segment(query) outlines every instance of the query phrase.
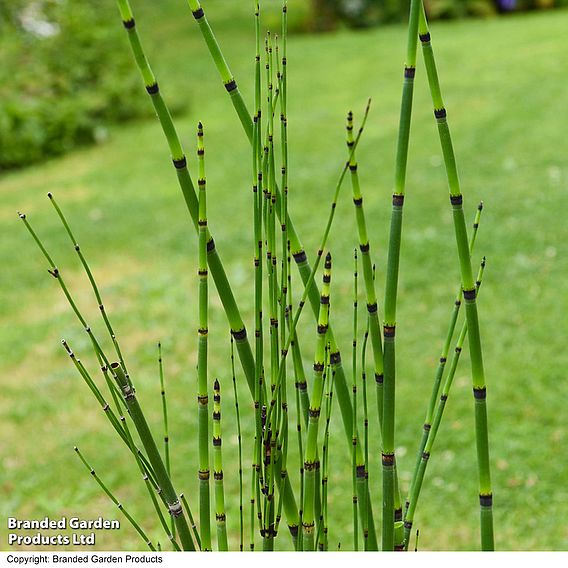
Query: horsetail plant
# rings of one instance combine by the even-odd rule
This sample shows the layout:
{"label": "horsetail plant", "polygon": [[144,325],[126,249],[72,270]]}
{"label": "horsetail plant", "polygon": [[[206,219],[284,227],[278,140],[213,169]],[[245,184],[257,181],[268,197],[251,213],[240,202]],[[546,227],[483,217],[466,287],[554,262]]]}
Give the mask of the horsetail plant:
{"label": "horsetail plant", "polygon": [[331,274],[331,255],[328,251],[324,265],[323,284],[320,303],[320,311],[317,328],[317,340],[313,368],[313,384],[310,399],[309,419],[304,463],[305,481],[305,488],[303,510],[303,537],[304,549],[308,551],[314,551],[315,522],[316,485],[316,470],[319,464],[317,453],[317,443],[321,405],[324,389],[324,376],[326,336],[328,330]]}
{"label": "horsetail plant", "polygon": [[475,413],[475,425],[479,482],[480,519],[481,527],[481,550],[494,550],[494,543],[492,503],[493,499],[490,468],[487,409],[486,404],[486,385],[476,299],[476,291],[469,251],[467,232],[463,209],[463,201],[456,161],[445,108],[441,92],[431,39],[423,3],[421,2],[419,31],[422,50],[433,105],[448,182],[460,268],[468,327],[470,356],[472,375]]}
{"label": "horsetail plant", "polygon": [[215,488],[215,501],[218,547],[219,551],[227,551],[228,549],[226,522],[225,503],[223,477],[222,443],[221,422],[221,392],[219,380],[215,378],[214,387],[213,426],[214,482]]}
{"label": "horsetail plant", "polygon": [[395,502],[395,381],[396,372],[395,349],[396,312],[400,252],[402,232],[402,217],[405,194],[406,172],[416,64],[417,38],[420,0],[411,0],[406,57],[400,115],[395,170],[395,186],[393,196],[387,264],[384,310],[384,369],[383,410],[381,419],[383,447],[382,452],[383,486],[382,547],[384,551],[394,550],[395,545],[394,534],[394,523],[402,521],[402,511],[399,503]]}
{"label": "horsetail plant", "polygon": [[199,221],[198,268],[199,286],[198,290],[199,300],[198,354],[197,373],[198,430],[199,446],[199,468],[198,475],[199,481],[200,525],[202,549],[206,551],[211,550],[210,521],[210,489],[209,446],[208,387],[208,282],[207,255],[207,225],[206,184],[204,159],[203,126],[199,123],[197,132],[199,173],[198,181],[199,191]]}
{"label": "horsetail plant", "polygon": [[[229,550],[230,541],[223,471],[229,454],[222,451],[220,380],[214,380],[212,413],[209,404],[209,272],[213,278],[231,330],[231,368],[238,443],[239,550],[257,548],[257,534],[263,550],[275,550],[281,521],[284,517],[295,550],[329,550],[330,471],[337,459],[329,459],[334,397],[338,401],[350,456],[353,549],[377,550],[378,544],[372,508],[382,498],[382,550],[408,550],[412,525],[427,463],[438,431],[465,337],[469,332],[474,390],[480,485],[483,550],[493,546],[484,376],[475,300],[477,288],[471,277],[471,256],[481,213],[480,205],[469,244],[463,217],[461,193],[422,1],[411,0],[387,260],[382,338],[370,240],[372,226],[366,223],[356,153],[368,116],[370,99],[356,136],[351,112],[347,120],[348,156],[333,190],[331,206],[312,267],[290,217],[289,200],[288,77],[287,1],[283,1],[280,38],[268,33],[262,47],[259,0],[253,0],[255,40],[253,115],[251,115],[199,1],[187,1],[251,146],[250,166],[254,286],[251,294],[255,334],[254,355],[239,308],[208,225],[203,130],[200,122],[197,134],[197,194],[174,122],[145,55],[128,0],[116,0],[134,57],[166,139],[182,193],[198,236],[198,322],[196,382],[197,386],[198,524],[194,518],[188,500],[174,490],[161,343],[158,348],[163,428],[163,453],[158,449],[92,272],[70,226],[53,196],[48,195],[88,278],[115,355],[108,357],[103,344],[92,332],[50,254],[24,215],[20,215],[87,336],[111,398],[103,394],[97,382],[64,341],[63,346],[111,425],[135,459],[161,525],[174,550]],[[462,279],[427,410],[420,447],[404,514],[398,484],[398,465],[395,457],[396,315],[404,201],[418,39],[422,46],[449,182]],[[331,252],[325,256],[344,178],[350,175],[356,223],[354,258],[351,369],[345,369],[330,321]],[[368,439],[375,433],[369,421],[366,360],[368,345],[371,350],[377,402],[376,435],[381,438],[382,491],[368,479],[373,462]],[[306,378],[301,347],[304,337],[299,321],[307,300],[317,320],[312,377]],[[244,428],[250,432],[249,448],[243,443],[234,353],[236,347],[251,396],[251,422]],[[463,294],[467,313],[447,377],[444,371]],[[76,450],[106,495],[120,508],[152,551],[162,546],[153,544]],[[365,333],[359,350],[359,253],[361,262],[366,306]],[[250,451],[250,513],[245,524],[243,451]],[[299,302],[292,294],[291,258],[297,266],[302,284]],[[315,282],[324,257],[322,292]],[[290,437],[290,423],[296,422],[296,440]],[[299,471],[287,470],[298,459]],[[210,466],[213,470],[213,492],[210,486]],[[215,521],[216,539],[210,533]],[[362,398],[357,395],[360,379]],[[350,370],[351,390],[346,377]]]}
{"label": "horsetail plant", "polygon": [[[465,339],[468,331],[468,324],[467,320],[463,322],[461,330],[456,343],[453,356],[448,374],[441,389],[441,393],[421,456],[419,466],[415,473],[411,487],[411,491],[408,501],[408,506],[405,516],[404,524],[405,534],[405,545],[407,550],[415,513],[427,466],[430,459],[432,450],[441,422],[460,357]],[[482,282],[486,261],[485,256],[481,262],[475,285],[477,294]]]}

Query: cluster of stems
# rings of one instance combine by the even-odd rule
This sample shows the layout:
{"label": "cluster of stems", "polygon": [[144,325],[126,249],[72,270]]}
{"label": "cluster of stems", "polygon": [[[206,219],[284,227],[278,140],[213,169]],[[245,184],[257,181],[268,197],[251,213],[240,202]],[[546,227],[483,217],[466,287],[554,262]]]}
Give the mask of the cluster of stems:
{"label": "cluster of stems", "polygon": [[[174,550],[228,550],[230,541],[226,522],[221,425],[221,380],[214,380],[212,413],[209,404],[208,338],[209,274],[217,290],[231,330],[231,366],[238,431],[239,489],[239,549],[256,550],[258,537],[263,551],[273,550],[283,516],[295,550],[329,550],[328,484],[333,473],[329,456],[330,422],[334,395],[338,402],[352,466],[353,548],[369,550],[379,549],[372,496],[381,495],[381,550],[407,550],[424,476],[465,339],[468,334],[473,383],[481,518],[481,547],[485,550],[493,549],[492,493],[490,473],[485,379],[476,302],[485,260],[474,282],[471,258],[481,214],[480,204],[469,241],[465,223],[461,190],[423,2],[411,0],[399,126],[386,271],[382,330],[369,235],[355,153],[369,113],[369,103],[356,133],[351,111],[347,119],[347,158],[333,190],[330,210],[312,267],[287,209],[289,193],[287,2],[283,0],[281,34],[261,36],[261,2],[253,0],[255,39],[253,115],[249,111],[199,0],[187,2],[239,119],[251,151],[254,326],[253,349],[207,220],[204,133],[200,122],[197,134],[197,194],[186,156],[156,78],[146,58],[129,0],[117,0],[120,14],[139,71],[165,136],[179,185],[198,236],[198,332],[197,336],[198,524],[194,519],[189,501],[174,489],[161,344],[159,348],[159,371],[162,402],[164,446],[160,452],[140,404],[121,349],[93,275],[67,221],[52,195],[48,195],[73,245],[93,291],[114,354],[110,357],[87,323],[52,258],[23,213],[21,217],[88,337],[111,402],[65,341],[64,346],[78,372],[102,408],[107,419],[137,463],[161,526]],[[397,295],[417,47],[420,39],[448,181],[461,279],[427,410],[405,508],[401,501],[395,445]],[[324,255],[345,176],[350,177],[357,229],[354,265],[352,369],[350,390],[339,347],[330,322],[331,253]],[[378,433],[381,439],[382,485],[369,478],[369,427],[366,358],[369,343],[376,391]],[[243,446],[234,353],[235,346],[249,391],[255,434],[248,447]],[[304,368],[299,320],[308,302],[316,320],[315,351],[311,376]],[[151,550],[160,549],[105,485],[77,448],[79,458]],[[367,329],[359,350],[358,331],[358,264],[362,266]],[[245,522],[243,457],[250,454],[250,508]],[[465,316],[447,377],[444,372],[463,300]],[[292,294],[292,260],[296,263],[302,285],[299,302]],[[289,452],[296,447],[300,463],[298,472],[288,472]],[[295,412],[297,439],[290,436],[291,408]],[[316,275],[324,257],[321,293]],[[213,492],[210,487],[211,464],[213,469]],[[216,539],[210,529],[215,518]],[[362,401],[357,397],[361,379]]]}

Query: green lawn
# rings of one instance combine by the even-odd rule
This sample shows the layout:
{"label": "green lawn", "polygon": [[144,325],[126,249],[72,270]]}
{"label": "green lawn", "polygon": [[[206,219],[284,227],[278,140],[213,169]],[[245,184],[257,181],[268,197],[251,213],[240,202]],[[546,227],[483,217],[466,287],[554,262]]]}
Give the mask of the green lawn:
{"label": "green lawn", "polygon": [[[158,122],[151,120],[111,128],[109,142],[1,178],[0,305],[1,399],[0,512],[20,518],[69,515],[115,518],[119,516],[71,451],[75,443],[155,539],[159,536],[142,484],[85,386],[76,375],[58,340],[65,337],[94,372],[86,338],[15,212],[23,210],[48,245],[90,322],[97,321],[97,305],[45,193],[52,191],[67,214],[96,275],[143,402],[156,429],[161,426],[156,341],[164,343],[176,485],[190,497],[196,495],[195,374],[197,335],[197,241],[182,200]],[[486,254],[488,263],[479,305],[487,375],[497,548],[508,550],[568,550],[568,494],[566,406],[568,254],[568,143],[563,126],[568,104],[565,56],[566,10],[491,20],[432,24],[432,36],[462,180],[466,212],[472,220],[479,199],[486,204],[475,257]],[[289,42],[290,208],[297,229],[311,258],[317,248],[333,186],[345,158],[344,117],[351,108],[359,118],[369,95],[374,101],[358,156],[378,283],[382,295],[406,29],[395,26],[357,32],[293,36]],[[427,398],[459,277],[445,176],[421,60],[417,72],[399,292],[398,325],[397,447],[402,484],[408,483]],[[189,12],[181,2],[142,2],[136,19],[166,101],[188,104],[189,112],[175,118],[193,169],[197,120],[203,121],[206,131],[210,225],[250,331],[252,327],[252,258],[249,148]],[[477,482],[469,360],[465,351],[429,469],[416,519],[422,550],[473,549],[478,547]],[[357,236],[348,186],[343,189],[329,246],[334,253],[333,322],[348,366],[351,337],[351,255]],[[239,2],[204,2],[247,101],[252,95],[253,29]],[[351,546],[349,461],[337,409],[333,429],[330,487],[330,545]],[[217,297],[211,294],[211,373],[221,379],[229,403],[228,327]],[[99,533],[99,549],[141,549],[143,544],[126,524],[122,531]],[[228,525],[234,546],[238,527],[238,485],[235,472],[226,476],[229,506]],[[237,460],[233,412],[225,405],[226,460]],[[304,358],[309,370],[314,335],[312,315],[306,314]],[[378,485],[379,449],[374,436],[371,483]],[[240,369],[242,410],[250,412],[250,402]],[[6,522],[2,519],[0,547],[5,550]],[[254,425],[245,419],[244,429],[250,434]]]}

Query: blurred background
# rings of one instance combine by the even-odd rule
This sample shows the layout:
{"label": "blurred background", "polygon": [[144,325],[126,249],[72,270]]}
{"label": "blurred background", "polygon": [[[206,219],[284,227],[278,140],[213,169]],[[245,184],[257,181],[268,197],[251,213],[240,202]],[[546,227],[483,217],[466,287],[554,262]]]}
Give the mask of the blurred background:
{"label": "blurred background", "polygon": [[[66,213],[97,278],[152,425],[160,431],[160,413],[156,342],[162,340],[168,385],[174,472],[180,489],[192,496],[197,486],[195,456],[192,449],[197,325],[197,247],[161,131],[135,67],[115,3],[109,0],[0,0],[0,353],[0,437],[0,511],[2,517],[120,516],[79,463],[71,447],[79,445],[100,474],[153,537],[159,533],[138,475],[59,344],[64,337],[95,374],[87,340],[15,211],[24,211],[57,262],[92,327],[100,332],[98,309],[74,253],[45,194],[51,190]],[[479,306],[488,383],[497,548],[511,550],[568,550],[568,492],[566,403],[568,263],[568,141],[566,137],[568,0],[428,0],[426,6],[462,182],[467,216],[472,219],[480,199],[486,203],[475,256],[489,258]],[[314,254],[326,220],[317,213],[328,200],[346,154],[344,123],[348,109],[359,120],[368,96],[374,97],[369,123],[357,153],[377,275],[377,292],[382,298],[408,4],[393,0],[289,0],[289,41],[290,209],[308,254]],[[248,327],[252,329],[250,158],[246,141],[186,3],[181,0],[132,0],[138,30],[193,167],[197,120],[205,123],[210,223]],[[423,65],[418,57],[399,293],[397,444],[403,490],[409,479],[429,391],[459,279],[444,170]],[[465,350],[430,466],[416,519],[422,550],[475,549],[478,545],[477,485],[469,361]],[[203,5],[250,108],[253,91],[254,32],[251,1],[203,0]],[[337,268],[333,283],[335,327],[347,360],[351,339],[351,254],[358,241],[348,186],[344,188],[330,244]],[[334,410],[332,452],[336,457],[330,479],[331,542],[350,546],[350,470],[338,411]],[[211,294],[211,367],[226,391],[226,462],[236,463],[226,320],[214,290]],[[140,550],[144,547],[127,525],[120,531],[100,534],[98,549]],[[278,32],[281,2],[263,1],[263,26]],[[305,318],[305,367],[309,370],[314,337],[310,316]],[[238,476],[227,475],[228,507],[238,507]],[[380,485],[378,437],[374,437],[370,481]],[[228,526],[235,546],[238,514],[228,514]],[[0,547],[6,551],[6,522],[0,524]],[[243,386],[241,405],[245,409],[249,394]],[[245,435],[253,426],[244,419]]]}

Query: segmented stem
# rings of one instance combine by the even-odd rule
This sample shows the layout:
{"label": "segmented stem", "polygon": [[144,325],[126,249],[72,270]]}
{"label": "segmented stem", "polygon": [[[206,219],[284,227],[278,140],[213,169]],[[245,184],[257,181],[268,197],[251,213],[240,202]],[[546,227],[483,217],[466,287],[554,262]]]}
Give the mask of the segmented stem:
{"label": "segmented stem", "polygon": [[420,21],[420,37],[424,59],[446,172],[452,209],[456,242],[457,246],[468,327],[475,414],[475,426],[479,483],[481,546],[482,550],[494,550],[494,537],[492,503],[493,499],[490,468],[488,423],[486,401],[487,391],[484,368],[476,298],[476,292],[469,252],[467,232],[463,209],[463,200],[452,141],[447,118],[447,114],[442,97],[429,30],[423,5],[421,0]]}
{"label": "segmented stem", "polygon": [[420,0],[412,0],[410,6],[407,49],[405,65],[395,169],[395,186],[393,196],[386,279],[384,328],[384,372],[382,428],[383,442],[382,458],[383,474],[383,504],[382,549],[387,552],[395,549],[394,525],[395,519],[395,380],[396,372],[395,349],[396,310],[402,225],[402,214],[405,191],[406,173],[416,60],[417,38]]}
{"label": "segmented stem", "polygon": [[197,373],[198,377],[197,393],[198,411],[199,467],[198,477],[199,481],[200,507],[200,528],[202,547],[205,551],[212,550],[211,542],[210,515],[210,480],[209,457],[209,426],[208,403],[208,280],[207,257],[207,222],[206,185],[203,134],[203,127],[200,122],[197,131],[199,175],[198,181],[199,191],[199,244],[198,248],[199,306],[198,351]]}

